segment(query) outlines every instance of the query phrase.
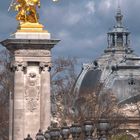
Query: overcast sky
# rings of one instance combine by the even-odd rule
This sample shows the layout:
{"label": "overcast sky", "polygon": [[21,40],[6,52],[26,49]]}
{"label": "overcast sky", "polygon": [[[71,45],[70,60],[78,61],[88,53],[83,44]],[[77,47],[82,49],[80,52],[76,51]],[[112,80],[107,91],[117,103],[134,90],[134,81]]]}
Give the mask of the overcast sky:
{"label": "overcast sky", "polygon": [[[60,1],[55,3],[50,0],[41,0],[40,19],[40,24],[41,22],[50,33],[51,33],[53,38],[60,39],[61,41],[53,50],[53,56],[68,56],[77,57],[84,60],[89,59],[94,59],[100,55],[107,46],[106,35],[109,29],[115,25],[115,20],[114,16],[116,12],[117,4],[117,0],[58,0]],[[124,25],[128,28],[131,33],[131,46],[135,49],[138,54],[140,54],[140,14],[139,16],[140,10],[140,0],[120,0],[123,16],[124,14]],[[7,12],[8,7],[10,3],[10,0],[1,0],[0,9],[0,38],[1,40],[8,37],[12,32],[15,32],[17,26],[17,22],[15,19],[16,12],[13,11]]]}

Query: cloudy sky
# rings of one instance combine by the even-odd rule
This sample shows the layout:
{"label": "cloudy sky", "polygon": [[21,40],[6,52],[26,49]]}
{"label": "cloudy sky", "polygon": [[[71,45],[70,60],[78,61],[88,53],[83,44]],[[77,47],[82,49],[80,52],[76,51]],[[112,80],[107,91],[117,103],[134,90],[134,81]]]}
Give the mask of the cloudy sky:
{"label": "cloudy sky", "polygon": [[[53,56],[66,56],[77,57],[83,60],[89,59],[91,60],[99,56],[107,46],[106,35],[107,31],[114,26],[115,22],[114,16],[116,11],[117,5],[117,0],[58,0],[60,1],[55,3],[50,0],[41,0],[40,21],[51,34],[53,38],[60,39],[61,41],[53,50]],[[140,9],[140,0],[120,0],[123,16],[124,14],[124,24],[131,32],[131,45],[136,51],[136,52],[140,54],[140,15],[139,17]],[[11,33],[15,31],[17,26],[17,22],[15,18],[16,13],[13,11],[7,12],[7,10],[11,0],[1,0],[0,9],[0,40],[8,37]]]}

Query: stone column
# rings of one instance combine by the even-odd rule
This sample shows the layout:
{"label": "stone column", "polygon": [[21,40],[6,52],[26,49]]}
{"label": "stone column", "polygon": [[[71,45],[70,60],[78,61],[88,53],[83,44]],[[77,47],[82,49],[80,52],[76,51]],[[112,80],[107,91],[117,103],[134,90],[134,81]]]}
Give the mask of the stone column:
{"label": "stone column", "polygon": [[127,43],[126,42],[126,36],[124,32],[123,34],[123,46],[124,48]]}
{"label": "stone column", "polygon": [[114,36],[110,35],[110,47],[113,47],[113,37]]}
{"label": "stone column", "polygon": [[110,37],[109,32],[107,35],[108,47],[109,49],[110,47]]}
{"label": "stone column", "polygon": [[50,92],[50,71],[51,67],[50,62],[40,62],[40,66],[41,78],[41,86],[42,84],[41,89],[41,112],[40,112],[41,114],[40,118],[41,124],[41,128],[42,130],[46,130],[47,128],[50,124],[50,115],[49,117],[50,113],[48,112],[51,112],[51,108],[50,95],[51,97]]}
{"label": "stone column", "polygon": [[115,47],[117,47],[117,34],[115,32]]}
{"label": "stone column", "polygon": [[[22,140],[26,137],[28,133],[32,135],[30,136],[34,139],[36,134],[41,127],[45,131],[50,124],[50,118],[51,114],[50,107],[51,106],[50,101],[50,74],[49,69],[50,71],[51,55],[51,50],[54,46],[56,44],[60,41],[58,40],[54,40],[49,38],[43,39],[44,33],[36,33],[34,37],[35,38],[29,39],[30,35],[29,32],[27,39],[25,35],[24,34],[22,38],[12,38],[2,41],[1,44],[5,46],[11,53],[12,58],[12,62],[11,63],[14,74],[13,78],[14,83],[13,104],[12,108],[13,112],[11,117],[11,113],[10,112],[10,117],[12,121],[10,124],[12,124],[12,134],[12,140]],[[18,35],[15,36],[18,37]]]}
{"label": "stone column", "polygon": [[25,90],[24,83],[24,73],[26,69],[26,63],[24,62],[15,62],[17,61],[13,62],[12,67],[14,71],[14,96],[13,100],[14,98],[13,106],[14,110],[13,111],[13,128],[14,126],[13,133],[13,140],[21,139],[20,140],[24,137],[24,94]]}

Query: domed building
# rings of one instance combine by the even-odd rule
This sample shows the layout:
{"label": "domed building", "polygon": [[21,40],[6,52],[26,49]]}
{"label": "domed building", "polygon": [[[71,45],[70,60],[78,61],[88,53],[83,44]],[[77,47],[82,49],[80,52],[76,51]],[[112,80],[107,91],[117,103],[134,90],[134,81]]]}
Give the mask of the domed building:
{"label": "domed building", "polygon": [[[124,127],[124,125],[120,126],[120,129],[129,132],[134,136],[136,137],[138,134],[140,127],[140,123],[139,125],[140,119],[140,111],[139,109],[140,101],[140,58],[135,54],[133,49],[130,46],[130,39],[129,37],[130,33],[127,28],[124,27],[122,22],[123,18],[120,7],[118,7],[117,12],[115,17],[116,21],[116,25],[114,26],[112,30],[107,33],[107,39],[108,45],[103,54],[98,58],[94,61],[88,64],[83,64],[82,70],[78,77],[73,89],[72,88],[72,92],[75,96],[74,102],[73,105],[76,110],[79,111],[87,101],[86,98],[91,96],[94,93],[99,95],[103,94],[104,91],[106,91],[110,90],[113,95],[113,96],[117,102],[117,105],[124,116],[127,117],[127,122]],[[107,93],[110,94],[110,92]]]}

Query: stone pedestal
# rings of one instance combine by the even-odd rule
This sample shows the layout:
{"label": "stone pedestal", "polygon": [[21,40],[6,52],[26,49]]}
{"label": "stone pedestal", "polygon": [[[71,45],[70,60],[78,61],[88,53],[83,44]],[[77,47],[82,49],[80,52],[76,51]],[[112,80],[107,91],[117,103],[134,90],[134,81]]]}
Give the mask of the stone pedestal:
{"label": "stone pedestal", "polygon": [[51,39],[49,33],[39,33],[15,33],[12,37],[1,42],[1,44],[9,50],[11,54],[11,69],[14,74],[13,83],[14,85],[10,101],[10,129],[9,135],[10,133],[9,139],[16,140],[22,140],[26,137],[28,133],[34,138],[36,134],[40,128],[46,130],[50,123],[50,114],[51,116],[50,107],[50,80],[51,58],[51,49],[60,41]]}

